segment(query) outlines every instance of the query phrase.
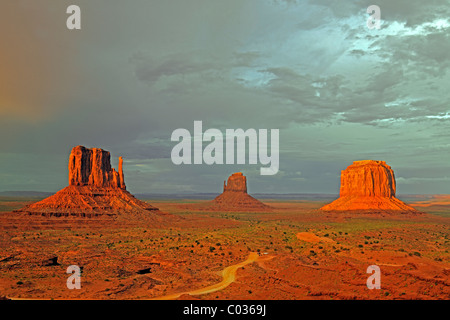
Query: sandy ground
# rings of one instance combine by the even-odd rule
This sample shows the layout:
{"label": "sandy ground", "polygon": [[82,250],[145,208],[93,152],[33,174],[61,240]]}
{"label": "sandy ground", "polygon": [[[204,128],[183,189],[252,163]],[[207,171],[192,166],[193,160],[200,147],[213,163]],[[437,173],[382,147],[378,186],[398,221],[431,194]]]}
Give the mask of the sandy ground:
{"label": "sandy ground", "polygon": [[[330,214],[318,210],[323,203],[311,201],[266,201],[275,208],[273,212],[198,212],[181,209],[182,201],[152,201],[151,204],[183,218],[177,224],[165,229],[150,228],[142,224],[117,224],[112,221],[87,219],[83,220],[31,217],[26,220],[0,212],[0,296],[25,299],[146,299],[161,298],[184,299],[449,299],[450,250],[450,207],[440,205],[419,208],[428,213],[413,217],[402,215],[376,215],[352,213]],[[69,290],[65,284],[69,275],[65,271],[70,264],[82,267],[81,290]],[[369,290],[365,284],[369,275],[366,271],[369,265],[378,265],[381,270],[381,289]],[[51,257],[57,257],[57,263],[47,263]],[[9,204],[1,203],[5,212]],[[14,208],[25,203],[14,202]]]}
{"label": "sandy ground", "polygon": [[169,300],[176,299],[184,295],[189,295],[193,296],[206,294],[215,292],[224,289],[236,280],[236,273],[238,269],[243,267],[249,264],[259,260],[263,260],[257,253],[251,252],[246,260],[242,262],[226,267],[222,272],[223,280],[216,284],[199,289],[178,293],[173,294],[154,298],[154,300]]}

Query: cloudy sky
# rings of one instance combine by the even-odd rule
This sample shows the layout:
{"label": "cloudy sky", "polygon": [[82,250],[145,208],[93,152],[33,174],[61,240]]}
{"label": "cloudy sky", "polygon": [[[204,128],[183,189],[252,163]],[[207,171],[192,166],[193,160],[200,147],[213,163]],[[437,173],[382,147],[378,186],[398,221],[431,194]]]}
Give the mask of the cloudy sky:
{"label": "cloudy sky", "polygon": [[[117,168],[117,156],[123,156],[125,178],[129,191],[137,193],[171,193],[220,192],[223,180],[234,171],[242,171],[249,178],[249,193],[338,193],[340,171],[358,159],[384,160],[395,170],[398,193],[450,193],[450,6],[448,0],[343,0],[176,0],[166,1],[70,0],[15,0],[0,3],[0,138],[0,191],[15,190],[56,191],[67,185],[67,163],[71,148],[77,145],[102,148],[111,152],[113,164]],[[280,129],[280,170],[276,176],[260,176],[259,165],[174,165],[169,156],[175,143],[169,140],[174,129],[183,128],[193,131],[193,120],[202,120],[204,129]],[[71,3],[81,6],[81,30],[68,30],[66,9]],[[381,28],[370,30],[366,24],[368,18],[367,7],[374,4],[381,8]]]}

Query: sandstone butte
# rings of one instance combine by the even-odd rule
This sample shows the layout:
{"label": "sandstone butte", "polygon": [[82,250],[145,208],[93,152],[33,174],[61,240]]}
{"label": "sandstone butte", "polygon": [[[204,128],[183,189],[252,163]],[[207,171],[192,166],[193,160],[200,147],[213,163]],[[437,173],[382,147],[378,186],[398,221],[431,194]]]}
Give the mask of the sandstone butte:
{"label": "sandstone butte", "polygon": [[396,184],[394,172],[388,164],[384,161],[366,160],[360,161],[354,161],[354,163],[341,172],[340,197],[333,202],[322,207],[321,210],[326,211],[382,211],[408,213],[419,213],[414,209],[396,198]]}
{"label": "sandstone butte", "polygon": [[227,182],[224,181],[223,189],[223,193],[215,198],[212,202],[214,208],[218,210],[231,211],[266,211],[271,209],[271,207],[265,204],[254,198],[247,193],[247,180],[245,176],[240,172],[232,174],[229,178]]}
{"label": "sandstone butte", "polygon": [[69,185],[55,194],[41,201],[29,205],[17,211],[31,215],[39,215],[47,217],[105,217],[121,219],[134,218],[159,222],[172,215],[161,212],[157,208],[137,199],[126,190],[123,171],[123,160],[120,156],[118,171],[111,167],[109,152],[98,148],[89,149],[82,146],[77,146],[72,149],[69,160]]}

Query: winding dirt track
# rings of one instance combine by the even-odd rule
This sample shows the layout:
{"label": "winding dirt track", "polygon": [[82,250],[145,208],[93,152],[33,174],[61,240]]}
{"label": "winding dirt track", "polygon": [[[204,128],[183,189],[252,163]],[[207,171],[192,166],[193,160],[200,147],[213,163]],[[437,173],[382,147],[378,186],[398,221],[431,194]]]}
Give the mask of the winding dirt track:
{"label": "winding dirt track", "polygon": [[150,300],[169,300],[176,299],[185,294],[194,295],[200,295],[210,293],[221,290],[225,288],[233,282],[235,281],[237,269],[241,268],[258,260],[260,257],[257,253],[253,252],[248,255],[247,260],[237,264],[229,266],[222,271],[223,280],[219,283],[199,289],[195,290],[178,293],[173,294],[154,298]]}
{"label": "winding dirt track", "polygon": [[[225,288],[229,285],[236,280],[236,273],[238,269],[254,262],[259,261],[265,261],[274,257],[272,256],[267,256],[263,257],[254,252],[251,252],[246,260],[237,264],[229,266],[222,270],[223,280],[219,283],[212,285],[199,289],[177,293],[172,294],[164,296],[156,297],[149,300],[171,300],[176,299],[185,294],[194,295],[200,295],[210,293],[221,290]],[[51,300],[49,299],[23,298],[22,298],[9,298],[12,300]]]}

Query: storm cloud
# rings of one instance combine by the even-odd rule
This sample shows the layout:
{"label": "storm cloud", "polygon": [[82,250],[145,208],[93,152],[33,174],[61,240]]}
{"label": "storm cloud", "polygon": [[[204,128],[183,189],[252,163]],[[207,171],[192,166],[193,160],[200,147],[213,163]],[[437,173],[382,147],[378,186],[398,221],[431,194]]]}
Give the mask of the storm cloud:
{"label": "storm cloud", "polygon": [[[0,12],[0,35],[6,44],[0,53],[0,191],[13,190],[56,191],[67,184],[67,158],[73,146],[101,147],[111,152],[114,165],[119,155],[125,157],[124,169],[128,188],[135,193],[167,193],[220,191],[222,181],[234,171],[242,171],[249,176],[249,191],[254,193],[273,192],[338,193],[340,171],[357,159],[385,160],[396,172],[399,193],[448,193],[450,172],[449,158],[450,84],[450,8],[446,0],[378,1],[381,11],[381,28],[370,30],[366,27],[368,1],[358,0],[341,2],[329,0],[299,1],[252,0],[208,1],[204,0],[174,1],[76,1],[82,11],[82,30],[70,31],[65,28],[66,10],[71,1],[40,1],[24,0],[2,4]],[[180,127],[192,131],[194,120],[202,120],[205,128],[280,129],[280,172],[271,178],[258,176],[259,165],[223,166],[192,165],[174,166],[170,159],[172,131]]]}

